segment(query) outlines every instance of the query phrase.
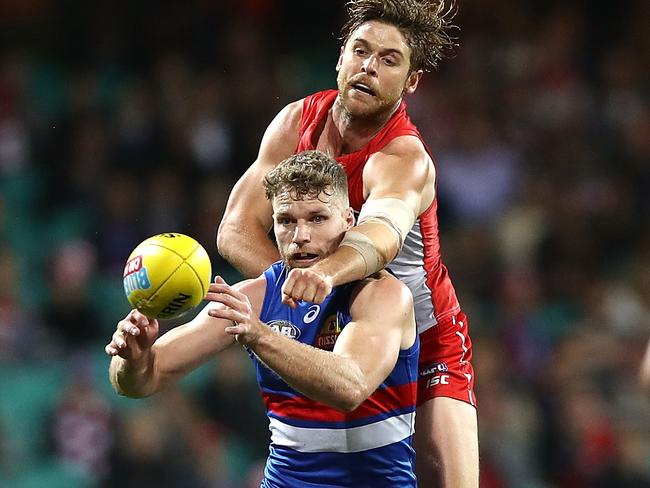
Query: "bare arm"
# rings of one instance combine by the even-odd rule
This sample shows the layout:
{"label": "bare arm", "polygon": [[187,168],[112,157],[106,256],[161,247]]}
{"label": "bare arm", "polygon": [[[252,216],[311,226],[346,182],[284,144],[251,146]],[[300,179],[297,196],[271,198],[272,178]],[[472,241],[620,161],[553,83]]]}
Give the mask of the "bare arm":
{"label": "bare arm", "polygon": [[[228,321],[216,319],[208,314],[208,310],[224,307],[215,300],[210,302],[192,321],[177,327],[157,338],[158,328],[157,321],[150,319],[134,310],[123,320],[119,322],[112,340],[106,347],[106,351],[112,358],[109,370],[109,378],[115,390],[122,395],[137,398],[149,396],[159,391],[187,374],[233,343],[234,339],[232,335],[225,332],[225,328],[232,324]],[[240,283],[236,287],[241,293],[248,295],[258,314],[264,296],[265,280],[261,278]],[[155,335],[150,329],[155,322]],[[217,286],[211,283],[210,290]]]}
{"label": "bare arm", "polygon": [[[419,140],[411,136],[397,138],[389,144],[380,152],[373,155],[365,166],[363,175],[366,204],[374,200],[390,198],[401,200],[412,213],[412,217],[417,217],[432,204],[435,194],[434,184],[435,178],[435,170],[431,159]],[[357,249],[343,244],[331,255],[309,268],[292,270],[283,286],[284,302],[293,306],[298,299],[320,304],[335,286],[361,279],[378,269],[368,269],[368,262]],[[401,248],[400,238],[390,227],[376,220],[371,219],[360,223],[348,231],[360,234],[376,254],[379,270],[395,259]]]}
{"label": "bare arm", "polygon": [[646,347],[645,353],[639,370],[639,377],[640,383],[643,389],[648,393],[650,393],[650,340]]}
{"label": "bare arm", "polygon": [[355,297],[351,309],[352,321],[344,328],[337,341],[333,352],[324,351],[283,336],[257,321],[248,319],[249,314],[243,309],[232,314],[224,314],[225,311],[213,311],[214,315],[236,321],[237,325],[226,329],[238,337],[238,341],[248,346],[264,364],[278,374],[293,388],[312,399],[344,411],[352,411],[371,395],[388,375],[395,365],[400,349],[411,346],[416,335],[411,294],[407,288],[392,276],[385,274],[380,278],[368,280]]}
{"label": "bare arm", "polygon": [[264,176],[279,163],[294,153],[298,143],[299,128],[302,111],[302,100],[288,105],[276,116],[267,129],[262,140],[257,159],[235,185],[229,197],[223,218],[219,226],[217,238],[217,247],[220,255],[247,277],[258,277],[268,266],[279,259],[279,254],[275,245],[268,237],[268,233],[272,226],[272,210],[270,202],[266,199],[262,182]]}

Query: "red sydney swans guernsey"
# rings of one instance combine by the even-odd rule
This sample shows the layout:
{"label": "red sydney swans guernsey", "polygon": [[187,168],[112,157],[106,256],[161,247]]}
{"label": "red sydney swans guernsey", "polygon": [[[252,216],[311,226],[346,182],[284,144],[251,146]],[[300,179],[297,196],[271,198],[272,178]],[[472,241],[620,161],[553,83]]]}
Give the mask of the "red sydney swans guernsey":
{"label": "red sydney swans guernsey", "polygon": [[[409,287],[413,295],[419,334],[423,332],[444,319],[459,312],[460,308],[455,291],[448,274],[447,269],[441,260],[437,216],[437,198],[435,198],[429,208],[420,215],[405,239],[401,252],[389,266],[390,270]],[[408,135],[418,137],[427,151],[431,155],[418,130],[411,122],[406,112],[406,105],[403,100],[399,107],[380,131],[359,151],[337,157],[337,161],[344,167],[348,177],[350,204],[358,214],[364,202],[363,191],[363,169],[370,156],[379,151],[396,137]],[[315,149],[320,133],[338,93],[335,89],[316,93],[304,99],[298,146],[296,152]]]}

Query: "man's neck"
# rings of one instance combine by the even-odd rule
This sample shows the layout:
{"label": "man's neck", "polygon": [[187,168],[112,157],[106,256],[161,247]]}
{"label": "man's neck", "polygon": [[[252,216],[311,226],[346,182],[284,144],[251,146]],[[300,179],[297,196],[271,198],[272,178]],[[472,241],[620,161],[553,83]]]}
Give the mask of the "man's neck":
{"label": "man's neck", "polygon": [[366,117],[356,117],[349,112],[343,105],[338,97],[332,106],[331,113],[332,121],[340,138],[342,153],[344,154],[357,151],[367,144],[384,126],[392,116],[400,105],[401,99],[390,109],[375,115]]}

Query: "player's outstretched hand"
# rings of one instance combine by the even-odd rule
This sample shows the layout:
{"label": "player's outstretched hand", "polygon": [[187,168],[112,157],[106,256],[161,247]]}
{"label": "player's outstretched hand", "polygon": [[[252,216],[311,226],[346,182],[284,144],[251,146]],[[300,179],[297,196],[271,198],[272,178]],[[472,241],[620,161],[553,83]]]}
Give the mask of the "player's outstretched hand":
{"label": "player's outstretched hand", "polygon": [[105,350],[109,356],[119,356],[128,360],[137,360],[147,353],[157,338],[159,333],[159,324],[157,320],[149,318],[138,311],[134,309],[122,320],[118,322],[116,330],[113,335],[110,343],[106,345]]}
{"label": "player's outstretched hand", "polygon": [[331,279],[310,268],[294,268],[289,272],[282,289],[282,302],[290,307],[295,308],[300,300],[312,303],[318,304],[322,303],[331,292],[333,287]]}
{"label": "player's outstretched hand", "polygon": [[265,326],[253,312],[251,304],[247,296],[228,285],[221,277],[217,276],[214,281],[210,286],[206,299],[224,305],[209,309],[208,314],[213,317],[231,321],[233,325],[225,328],[226,332],[235,336],[238,343],[245,345],[249,345],[255,342],[265,330]]}

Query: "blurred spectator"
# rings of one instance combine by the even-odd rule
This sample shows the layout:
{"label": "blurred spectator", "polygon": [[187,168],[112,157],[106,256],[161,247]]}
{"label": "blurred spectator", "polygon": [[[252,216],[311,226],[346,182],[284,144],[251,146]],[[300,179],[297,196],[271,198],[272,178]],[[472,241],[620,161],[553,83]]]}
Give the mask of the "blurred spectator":
{"label": "blurred spectator", "polygon": [[225,115],[225,97],[223,96],[225,84],[216,72],[208,72],[199,78],[193,91],[196,95],[193,104],[194,120],[188,134],[194,159],[203,172],[208,172],[218,170],[226,173],[233,170],[229,166],[233,152],[231,140],[231,130]]}
{"label": "blurred spectator", "polygon": [[92,366],[83,355],[73,356],[69,366],[72,370],[70,376],[70,383],[64,386],[59,402],[52,414],[50,435],[52,439],[54,454],[63,462],[82,472],[85,476],[99,483],[108,476],[110,465],[110,456],[113,446],[113,412],[107,401],[92,385]]}
{"label": "blurred spectator", "polygon": [[191,473],[188,466],[179,465],[179,456],[184,446],[179,444],[174,447],[174,439],[169,438],[174,434],[168,423],[169,414],[156,405],[150,405],[146,408],[133,411],[127,416],[122,416],[122,424],[116,433],[116,447],[114,463],[104,486],[108,487],[117,485],[132,488],[146,486],[157,486],[161,488],[187,486],[197,486],[196,479]]}
{"label": "blurred spectator", "polygon": [[19,289],[21,285],[21,279],[16,255],[10,248],[0,246],[0,365],[4,362],[13,362],[18,364],[22,361],[32,361],[43,357],[52,356],[53,350],[52,335],[45,328],[42,318],[38,312],[24,307],[19,296]]}
{"label": "blurred spectator", "polygon": [[53,258],[49,278],[49,289],[50,299],[45,309],[44,316],[49,328],[61,343],[62,348],[68,350],[82,350],[88,347],[102,336],[102,330],[97,325],[97,320],[101,316],[101,312],[94,304],[92,297],[92,281],[96,268],[96,250],[90,243],[80,240],[66,242],[58,248]]}
{"label": "blurred spectator", "polygon": [[265,460],[268,453],[268,446],[270,435],[268,424],[261,397],[257,390],[252,367],[245,353],[239,347],[231,347],[220,354],[211,379],[200,392],[200,400],[207,417],[211,419],[225,432],[232,436],[239,436],[246,445],[252,459],[256,461]]}
{"label": "blurred spectator", "polygon": [[444,181],[439,186],[440,199],[444,199],[451,213],[450,218],[462,225],[490,225],[501,215],[510,204],[515,189],[518,185],[519,161],[514,149],[499,141],[492,122],[482,113],[476,113],[465,118],[464,123],[459,129],[456,140],[448,150],[440,154],[441,162],[438,166],[439,181]]}
{"label": "blurred spectator", "polygon": [[143,238],[147,237],[144,225],[146,217],[145,208],[146,203],[145,198],[146,178],[141,184],[134,174],[126,173],[112,173],[99,191],[99,201],[96,209],[97,213],[95,244],[98,251],[98,263],[100,270],[110,276],[122,277],[124,265],[131,251]]}

